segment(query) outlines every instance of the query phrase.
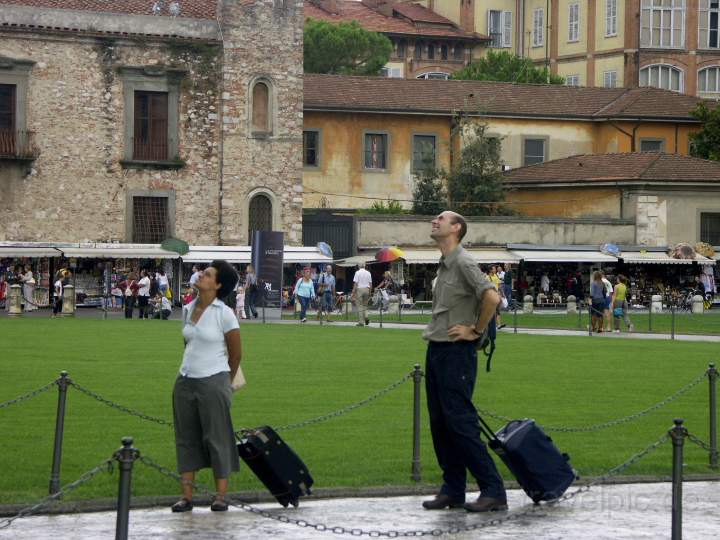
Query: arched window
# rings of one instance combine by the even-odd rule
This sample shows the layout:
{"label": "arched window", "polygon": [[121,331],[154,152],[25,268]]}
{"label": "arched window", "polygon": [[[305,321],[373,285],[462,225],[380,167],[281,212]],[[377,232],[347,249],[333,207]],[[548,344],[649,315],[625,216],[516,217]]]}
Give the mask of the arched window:
{"label": "arched window", "polygon": [[641,87],[646,86],[654,87],[679,92],[683,92],[683,72],[679,69],[671,65],[661,64],[656,64],[644,68],[640,70],[640,76],[639,83]]}
{"label": "arched window", "polygon": [[252,104],[251,127],[253,132],[262,132],[266,133],[272,131],[271,126],[270,91],[268,84],[265,82],[256,82],[252,89]]}
{"label": "arched window", "polygon": [[720,66],[712,66],[699,70],[698,75],[698,91],[706,93],[720,93]]}
{"label": "arched window", "polygon": [[251,200],[249,206],[248,231],[248,239],[251,240],[253,231],[271,231],[273,226],[272,219],[272,203],[269,197],[263,194],[256,194]]}

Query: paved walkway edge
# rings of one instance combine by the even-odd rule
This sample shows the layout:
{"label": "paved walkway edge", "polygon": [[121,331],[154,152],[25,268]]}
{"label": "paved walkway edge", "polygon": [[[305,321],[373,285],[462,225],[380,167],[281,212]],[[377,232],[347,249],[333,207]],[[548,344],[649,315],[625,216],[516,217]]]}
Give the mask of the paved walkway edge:
{"label": "paved walkway edge", "polygon": [[[310,500],[326,499],[393,497],[435,494],[438,486],[426,484],[420,484],[413,486],[385,486],[354,488],[341,487],[335,488],[321,488],[314,490]],[[46,515],[97,512],[115,510],[117,502],[114,498],[96,499],[60,502],[50,504],[31,515]],[[132,497],[131,508],[138,509],[170,506],[181,496],[177,495],[149,496]],[[671,476],[642,476],[622,476],[609,479],[604,483],[610,485],[670,482]],[[271,495],[264,491],[243,491],[229,494],[233,499],[250,504],[271,502],[275,500]],[[0,517],[12,516],[34,503],[25,504],[0,504]],[[705,474],[685,475],[684,482],[720,481],[720,472],[716,474]],[[586,477],[572,485],[579,486],[591,483],[597,479],[596,477]],[[210,505],[210,496],[198,495],[195,499],[201,504]],[[505,485],[507,489],[519,489],[519,485],[513,481],[506,481]]]}

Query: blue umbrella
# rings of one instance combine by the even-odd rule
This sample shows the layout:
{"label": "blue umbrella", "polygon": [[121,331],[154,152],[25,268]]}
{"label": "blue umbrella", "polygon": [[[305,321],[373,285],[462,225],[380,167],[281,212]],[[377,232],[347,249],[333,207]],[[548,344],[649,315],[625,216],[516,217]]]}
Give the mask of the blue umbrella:
{"label": "blue umbrella", "polygon": [[615,244],[611,243],[605,243],[600,247],[600,251],[605,254],[617,257],[620,257],[620,251],[619,247]]}
{"label": "blue umbrella", "polygon": [[328,244],[324,242],[318,242],[316,246],[320,253],[332,259],[333,257],[333,253],[332,249],[329,244]]}

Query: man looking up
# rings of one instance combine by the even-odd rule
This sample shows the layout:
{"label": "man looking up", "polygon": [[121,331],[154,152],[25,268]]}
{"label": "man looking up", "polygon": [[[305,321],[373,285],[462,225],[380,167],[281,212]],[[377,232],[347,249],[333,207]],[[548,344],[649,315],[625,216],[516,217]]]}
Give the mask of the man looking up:
{"label": "man looking up", "polygon": [[[472,402],[472,398],[477,372],[477,341],[494,315],[500,299],[494,286],[480,270],[476,263],[460,244],[467,231],[466,219],[454,212],[445,211],[432,220],[431,234],[441,253],[436,284],[433,292],[432,317],[422,336],[428,341],[426,360],[426,389],[432,439],[438,463],[443,472],[443,485],[435,498],[424,502],[423,507],[429,510],[463,507],[472,512],[507,510],[506,495],[502,480],[493,461],[481,439],[476,410]],[[465,503],[466,469],[474,476],[480,489],[480,495],[476,502]]]}

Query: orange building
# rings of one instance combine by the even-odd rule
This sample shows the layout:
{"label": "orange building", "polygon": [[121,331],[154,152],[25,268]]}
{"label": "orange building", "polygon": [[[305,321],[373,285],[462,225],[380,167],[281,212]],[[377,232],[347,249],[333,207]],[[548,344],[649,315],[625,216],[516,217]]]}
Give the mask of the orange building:
{"label": "orange building", "polygon": [[461,112],[476,121],[488,123],[488,134],[501,139],[501,157],[509,169],[577,155],[653,151],[661,151],[682,155],[689,154],[689,134],[698,129],[699,123],[688,114],[699,98],[653,88],[620,89],[571,87],[554,85],[523,85],[494,82],[390,79],[375,77],[348,77],[306,74],[304,90],[304,137],[303,208],[366,209],[379,199],[395,199],[409,207],[417,175],[429,163],[446,170],[452,167],[461,141],[453,135],[457,112]]}

